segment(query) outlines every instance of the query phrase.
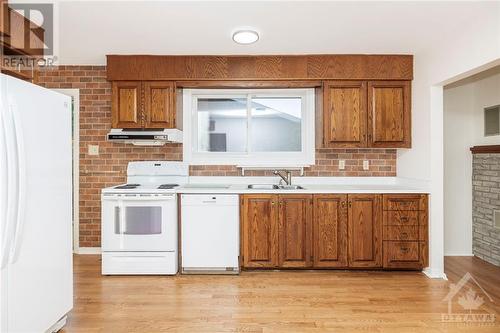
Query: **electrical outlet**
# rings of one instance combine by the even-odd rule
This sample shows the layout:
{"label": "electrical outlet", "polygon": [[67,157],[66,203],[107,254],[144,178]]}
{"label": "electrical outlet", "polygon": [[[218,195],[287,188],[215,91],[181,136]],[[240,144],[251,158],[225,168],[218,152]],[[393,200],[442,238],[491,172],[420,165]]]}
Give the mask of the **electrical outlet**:
{"label": "electrical outlet", "polygon": [[88,145],[88,155],[94,156],[98,156],[99,154],[99,146],[97,145]]}
{"label": "electrical outlet", "polygon": [[345,160],[339,160],[339,170],[345,170]]}
{"label": "electrical outlet", "polygon": [[369,160],[364,160],[363,163],[363,170],[369,170]]}

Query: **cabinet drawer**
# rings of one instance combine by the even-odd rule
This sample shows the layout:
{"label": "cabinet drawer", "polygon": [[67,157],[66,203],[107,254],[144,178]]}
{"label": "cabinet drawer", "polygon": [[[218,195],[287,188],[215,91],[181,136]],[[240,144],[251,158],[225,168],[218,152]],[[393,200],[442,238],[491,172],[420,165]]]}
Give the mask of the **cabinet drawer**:
{"label": "cabinet drawer", "polygon": [[422,265],[420,259],[420,249],[419,242],[407,241],[384,241],[384,268],[418,269],[422,269]]}
{"label": "cabinet drawer", "polygon": [[406,195],[383,195],[383,210],[407,211],[411,211],[426,210],[426,195]]}
{"label": "cabinet drawer", "polygon": [[390,226],[391,225],[399,226],[403,225],[410,226],[417,226],[419,223],[419,211],[384,211],[383,213],[384,221],[384,225]]}
{"label": "cabinet drawer", "polygon": [[400,226],[384,226],[383,238],[384,240],[401,241],[415,241],[419,240],[419,226],[410,226],[402,225]]}

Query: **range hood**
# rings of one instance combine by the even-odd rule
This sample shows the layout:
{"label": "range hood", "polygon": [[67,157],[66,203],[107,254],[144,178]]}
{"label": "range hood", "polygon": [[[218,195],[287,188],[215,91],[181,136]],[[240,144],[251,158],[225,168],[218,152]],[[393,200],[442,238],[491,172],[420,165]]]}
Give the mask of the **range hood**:
{"label": "range hood", "polygon": [[181,143],[183,135],[182,131],[175,129],[142,130],[113,129],[107,134],[107,140],[111,142],[127,143],[139,146],[161,146],[167,143]]}

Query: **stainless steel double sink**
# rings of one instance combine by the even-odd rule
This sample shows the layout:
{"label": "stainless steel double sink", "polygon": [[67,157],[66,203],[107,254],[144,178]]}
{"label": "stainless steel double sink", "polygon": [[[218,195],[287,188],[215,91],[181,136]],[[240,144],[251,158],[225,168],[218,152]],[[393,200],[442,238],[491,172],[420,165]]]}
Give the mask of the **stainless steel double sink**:
{"label": "stainless steel double sink", "polygon": [[268,190],[301,190],[305,188],[299,185],[285,185],[265,184],[252,184],[247,186],[249,189]]}

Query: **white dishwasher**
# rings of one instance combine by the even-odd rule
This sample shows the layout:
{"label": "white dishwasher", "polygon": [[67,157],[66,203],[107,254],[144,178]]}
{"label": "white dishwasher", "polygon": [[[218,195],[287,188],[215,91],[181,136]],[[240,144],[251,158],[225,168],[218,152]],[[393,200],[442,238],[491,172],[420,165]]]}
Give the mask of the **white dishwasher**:
{"label": "white dishwasher", "polygon": [[181,199],[181,258],[182,266],[181,273],[186,274],[239,274],[239,196],[224,194],[182,194]]}

